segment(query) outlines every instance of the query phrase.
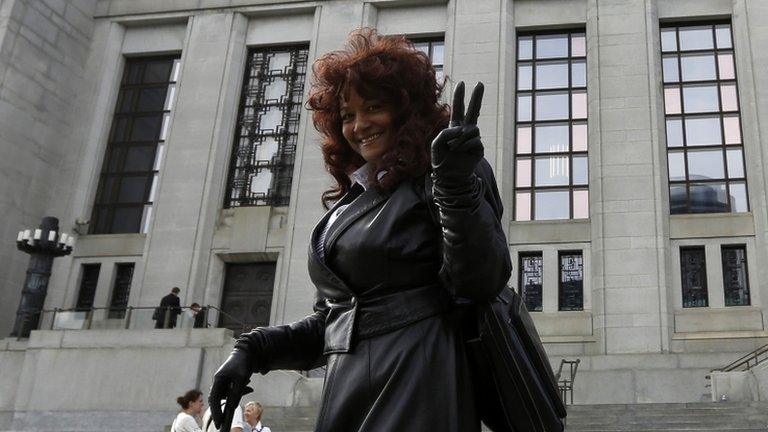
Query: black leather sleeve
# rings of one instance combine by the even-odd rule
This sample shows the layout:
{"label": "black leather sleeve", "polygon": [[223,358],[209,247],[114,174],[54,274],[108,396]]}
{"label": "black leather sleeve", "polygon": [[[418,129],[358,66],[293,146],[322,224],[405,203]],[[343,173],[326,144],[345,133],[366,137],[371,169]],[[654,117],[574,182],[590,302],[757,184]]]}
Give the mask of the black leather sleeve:
{"label": "black leather sleeve", "polygon": [[492,170],[487,161],[483,158],[478,164],[473,175],[463,184],[446,187],[433,186],[432,192],[442,233],[442,264],[440,272],[441,281],[455,296],[478,302],[491,300],[503,289],[510,276],[512,267],[506,237],[501,226],[501,218],[503,207]]}
{"label": "black leather sleeve", "polygon": [[316,293],[314,313],[298,321],[284,325],[257,328],[240,336],[235,344],[235,348],[246,352],[253,363],[253,372],[266,373],[273,370],[309,370],[321,366],[326,362],[323,355],[325,326],[328,309],[325,303],[325,299]]}

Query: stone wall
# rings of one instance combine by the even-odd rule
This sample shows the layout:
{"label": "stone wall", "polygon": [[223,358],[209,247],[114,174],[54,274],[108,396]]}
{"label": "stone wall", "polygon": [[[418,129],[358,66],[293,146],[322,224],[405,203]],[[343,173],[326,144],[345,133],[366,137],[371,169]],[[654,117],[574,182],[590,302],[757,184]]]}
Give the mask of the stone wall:
{"label": "stone wall", "polygon": [[[0,335],[9,334],[13,324],[27,265],[27,255],[17,251],[13,242],[19,229],[37,227],[43,215],[59,216],[72,191],[74,173],[81,169],[78,159],[81,144],[73,139],[73,131],[83,125],[76,123],[73,108],[81,97],[85,64],[91,41],[96,0],[51,1],[33,0],[5,0],[0,5],[0,156],[0,214],[4,215],[0,230],[0,259],[4,264],[0,270],[0,301],[5,311],[0,316]],[[72,233],[75,220],[65,219],[60,221],[62,230]]]}

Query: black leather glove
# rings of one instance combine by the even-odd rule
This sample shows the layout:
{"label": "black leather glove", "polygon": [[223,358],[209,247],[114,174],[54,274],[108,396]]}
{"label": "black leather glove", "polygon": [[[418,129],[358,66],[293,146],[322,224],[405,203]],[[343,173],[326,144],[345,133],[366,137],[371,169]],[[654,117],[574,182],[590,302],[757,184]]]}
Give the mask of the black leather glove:
{"label": "black leather glove", "polygon": [[464,82],[459,82],[454,91],[451,119],[449,127],[440,132],[431,144],[431,159],[434,181],[452,184],[458,182],[466,183],[469,178],[473,176],[476,167],[484,153],[479,130],[476,124],[478,118],[484,90],[483,84],[478,82],[474,89],[465,116],[464,109],[464,97],[465,87]]}
{"label": "black leather glove", "polygon": [[[230,355],[215,373],[209,395],[208,401],[211,412],[211,417],[218,430],[229,430],[234,412],[239,403],[242,396],[253,391],[247,384],[252,374],[254,362],[253,355],[239,348],[235,348]],[[226,399],[224,410],[222,413],[222,403]]]}
{"label": "black leather glove", "polygon": [[483,84],[478,82],[474,89],[465,116],[464,107],[464,97],[465,87],[463,82],[459,82],[454,91],[452,112],[449,128],[442,130],[433,141],[431,147],[432,178],[434,187],[434,194],[438,205],[445,208],[453,208],[466,207],[477,201],[478,195],[478,180],[475,174],[475,169],[485,153],[477,124],[484,88]]}

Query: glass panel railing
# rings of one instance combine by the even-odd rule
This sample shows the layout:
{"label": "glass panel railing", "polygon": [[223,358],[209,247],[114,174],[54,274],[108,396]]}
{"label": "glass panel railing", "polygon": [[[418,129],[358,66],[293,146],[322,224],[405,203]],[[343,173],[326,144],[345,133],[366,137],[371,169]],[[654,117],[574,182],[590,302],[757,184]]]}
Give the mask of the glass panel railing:
{"label": "glass panel railing", "polygon": [[87,328],[87,320],[89,312],[87,311],[57,311],[54,318],[51,326],[51,330],[79,330]]}

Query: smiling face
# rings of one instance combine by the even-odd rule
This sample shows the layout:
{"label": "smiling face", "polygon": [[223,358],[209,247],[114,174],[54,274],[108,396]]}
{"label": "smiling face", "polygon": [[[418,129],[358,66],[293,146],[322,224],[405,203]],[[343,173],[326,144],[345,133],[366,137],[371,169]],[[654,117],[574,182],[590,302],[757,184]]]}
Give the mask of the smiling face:
{"label": "smiling face", "polygon": [[354,88],[350,86],[346,100],[341,100],[340,113],[342,121],[342,131],[343,135],[353,150],[362,156],[367,162],[378,163],[386,152],[394,146],[394,115],[390,106],[382,101],[375,99],[364,99]]}

